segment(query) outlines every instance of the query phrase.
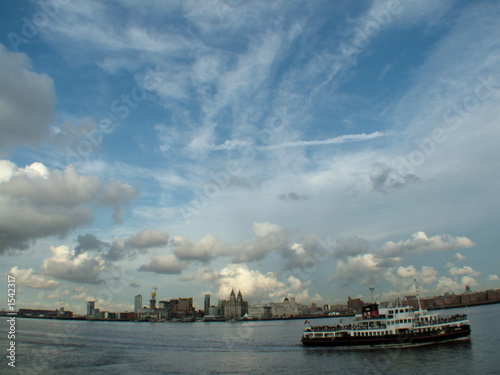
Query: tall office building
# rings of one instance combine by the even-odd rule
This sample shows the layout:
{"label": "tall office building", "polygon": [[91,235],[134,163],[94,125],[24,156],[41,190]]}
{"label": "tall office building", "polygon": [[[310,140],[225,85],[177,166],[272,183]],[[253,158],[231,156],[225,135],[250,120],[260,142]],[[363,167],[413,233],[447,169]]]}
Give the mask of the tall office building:
{"label": "tall office building", "polygon": [[210,294],[206,294],[204,300],[204,311],[205,315],[209,315],[210,304],[210,300],[211,296]]}
{"label": "tall office building", "polygon": [[136,312],[136,313],[143,307],[142,304],[142,295],[137,295],[135,296],[134,305],[134,312]]}
{"label": "tall office building", "polygon": [[93,315],[93,311],[95,308],[95,301],[88,301],[87,304],[87,317],[89,317]]}

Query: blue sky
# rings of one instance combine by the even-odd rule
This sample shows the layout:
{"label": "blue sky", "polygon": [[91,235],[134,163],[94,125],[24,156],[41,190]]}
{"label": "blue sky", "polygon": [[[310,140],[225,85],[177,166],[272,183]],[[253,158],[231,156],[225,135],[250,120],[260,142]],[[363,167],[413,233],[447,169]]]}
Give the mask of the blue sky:
{"label": "blue sky", "polygon": [[0,31],[0,265],[2,273],[17,276],[19,306],[54,308],[61,306],[83,313],[87,299],[106,310],[131,310],[135,293],[147,296],[156,285],[160,299],[193,296],[199,308],[204,293],[225,299],[232,288],[240,289],[251,304],[282,300],[287,294],[306,304],[344,302],[348,296],[368,299],[370,284],[382,300],[411,294],[413,278],[419,279],[423,295],[462,292],[467,284],[474,290],[498,288],[499,156],[500,47],[499,4],[494,1],[368,1],[364,2],[215,0],[211,1],[46,1],[1,2]]}

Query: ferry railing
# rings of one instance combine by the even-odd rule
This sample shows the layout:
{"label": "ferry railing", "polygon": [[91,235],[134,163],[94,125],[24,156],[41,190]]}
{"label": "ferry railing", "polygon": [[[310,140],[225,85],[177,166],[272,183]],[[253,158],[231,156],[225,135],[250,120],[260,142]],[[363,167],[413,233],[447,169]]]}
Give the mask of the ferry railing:
{"label": "ferry railing", "polygon": [[414,325],[417,327],[425,326],[438,325],[455,322],[466,321],[468,320],[467,315],[463,314],[457,314],[450,317],[442,318],[434,319],[436,320],[422,321],[416,320]]}

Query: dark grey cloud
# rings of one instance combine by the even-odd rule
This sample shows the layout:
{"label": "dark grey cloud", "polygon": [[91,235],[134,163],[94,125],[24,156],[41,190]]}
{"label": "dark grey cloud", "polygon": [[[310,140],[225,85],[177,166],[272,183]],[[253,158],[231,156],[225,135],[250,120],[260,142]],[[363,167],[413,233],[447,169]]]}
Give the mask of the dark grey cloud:
{"label": "dark grey cloud", "polygon": [[163,230],[146,228],[141,230],[132,236],[123,238],[115,238],[111,243],[103,241],[98,238],[93,234],[79,235],[77,239],[78,244],[75,248],[75,254],[77,255],[85,251],[95,251],[104,259],[111,262],[121,260],[127,258],[133,258],[139,253],[146,253],[148,249],[155,247],[167,246],[169,239],[169,234]]}
{"label": "dark grey cloud", "polygon": [[305,200],[309,199],[308,196],[303,194],[301,195],[294,192],[290,192],[287,194],[280,194],[278,197],[279,199],[284,200],[290,200],[294,201]]}
{"label": "dark grey cloud", "polygon": [[373,174],[370,174],[370,179],[372,190],[376,192],[387,193],[404,188],[406,186],[418,182],[420,179],[414,174],[408,173],[404,174],[397,170],[385,164],[381,163],[375,163],[374,166],[376,170]]}
{"label": "dark grey cloud", "polygon": [[77,255],[83,252],[88,251],[101,251],[105,248],[109,246],[109,244],[99,239],[93,234],[88,233],[84,235],[78,235],[77,240],[78,245],[75,248],[75,252]]}
{"label": "dark grey cloud", "polygon": [[36,146],[51,135],[50,127],[53,123],[55,116],[55,99],[54,82],[49,76],[31,71],[28,55],[21,53],[9,52],[0,44],[0,92],[0,134],[0,156],[6,156],[8,152],[20,146]]}
{"label": "dark grey cloud", "polygon": [[337,239],[337,244],[335,248],[334,255],[335,258],[345,258],[367,253],[371,252],[370,249],[370,245],[368,240],[358,237],[350,237],[352,238]]}

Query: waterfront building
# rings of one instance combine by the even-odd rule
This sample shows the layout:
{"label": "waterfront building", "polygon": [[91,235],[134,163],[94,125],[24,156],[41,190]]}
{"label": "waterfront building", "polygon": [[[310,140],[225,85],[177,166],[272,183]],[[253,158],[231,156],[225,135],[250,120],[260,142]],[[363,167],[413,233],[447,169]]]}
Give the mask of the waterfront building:
{"label": "waterfront building", "polygon": [[328,310],[332,312],[343,313],[344,313],[347,308],[347,305],[343,304],[330,304]]}
{"label": "waterfront building", "polygon": [[184,318],[189,317],[194,315],[193,298],[191,297],[189,298],[185,298],[171,299],[169,302],[170,306],[171,318]]}
{"label": "waterfront building", "polygon": [[22,308],[18,310],[18,316],[35,317],[40,317],[63,318],[73,318],[73,311],[65,311],[63,307],[59,308],[61,309],[54,310],[32,309],[24,309]]}
{"label": "waterfront building", "polygon": [[248,310],[248,314],[254,318],[259,319],[268,319],[272,317],[272,306],[268,305],[252,305],[254,306],[249,306]]}
{"label": "waterfront building", "polygon": [[163,300],[159,302],[159,308],[157,309],[160,315],[160,318],[163,319],[170,319],[171,316],[170,311],[170,301],[167,301]]}
{"label": "waterfront building", "polygon": [[153,311],[156,309],[156,286],[154,289],[155,291],[151,293],[150,306],[150,310]]}
{"label": "waterfront building", "polygon": [[272,311],[272,316],[279,318],[287,318],[302,315],[298,305],[295,300],[295,297],[286,298],[280,303],[271,303]]}
{"label": "waterfront building", "polygon": [[136,313],[143,307],[142,302],[142,295],[138,294],[140,295],[136,295],[134,301],[134,312],[136,312]]}
{"label": "waterfront building", "polygon": [[95,308],[95,301],[88,301],[87,304],[87,312],[86,316],[88,317],[92,317],[93,315],[93,311]]}
{"label": "waterfront building", "polygon": [[141,321],[147,320],[148,321],[157,321],[161,319],[161,313],[158,309],[153,311],[148,308],[143,308],[139,310],[137,314],[137,319]]}
{"label": "waterfront building", "polygon": [[248,302],[243,300],[242,296],[241,291],[239,291],[237,298],[235,294],[233,289],[230,295],[229,301],[224,301],[224,319],[229,320],[239,319],[248,313]]}
{"label": "waterfront building", "polygon": [[122,312],[118,313],[118,319],[121,320],[133,321],[138,319],[138,314],[135,312]]}
{"label": "waterfront building", "polygon": [[220,316],[220,310],[218,306],[210,306],[209,309],[208,315],[213,316]]}
{"label": "waterfront building", "polygon": [[353,299],[352,300],[349,296],[348,298],[347,305],[347,309],[350,310],[355,313],[360,313],[362,310],[364,306],[364,302],[360,299],[359,298]]}
{"label": "waterfront building", "polygon": [[206,294],[204,300],[204,312],[205,314],[209,314],[210,304],[210,300],[211,296],[210,294]]}

